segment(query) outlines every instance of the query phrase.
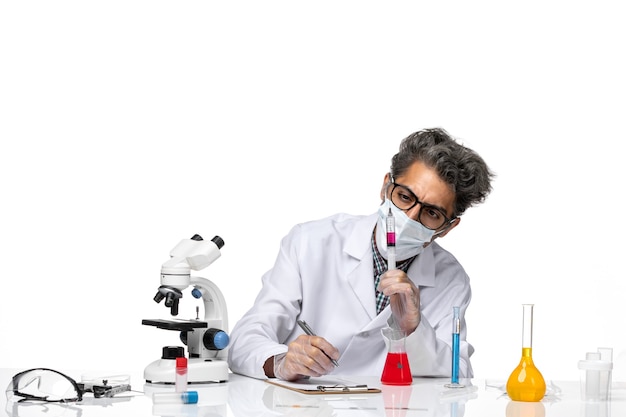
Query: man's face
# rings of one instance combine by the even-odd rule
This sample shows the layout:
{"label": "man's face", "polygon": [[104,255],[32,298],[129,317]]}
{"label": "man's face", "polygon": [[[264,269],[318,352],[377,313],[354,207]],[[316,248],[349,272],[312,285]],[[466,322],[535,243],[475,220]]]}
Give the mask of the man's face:
{"label": "man's face", "polygon": [[[453,218],[455,195],[447,184],[440,178],[436,172],[421,162],[416,162],[411,165],[407,171],[400,176],[394,178],[394,182],[407,188],[415,195],[420,202],[439,209],[448,218]],[[404,211],[410,218],[417,221],[422,204],[417,203],[414,207]],[[456,218],[452,223],[447,223],[435,231],[443,230],[439,236],[440,237],[444,236],[450,230],[456,226],[461,219]],[[388,187],[390,180],[389,174],[386,174],[381,192],[381,198],[385,198],[385,191],[388,199],[392,187]]]}

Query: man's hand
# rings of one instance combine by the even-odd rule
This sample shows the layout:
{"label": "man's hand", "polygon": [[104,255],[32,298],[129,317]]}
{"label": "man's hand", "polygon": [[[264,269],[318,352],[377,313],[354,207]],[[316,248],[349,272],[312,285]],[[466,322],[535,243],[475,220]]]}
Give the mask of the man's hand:
{"label": "man's hand", "polygon": [[420,309],[419,289],[409,278],[406,273],[398,269],[386,271],[380,281],[378,291],[380,291],[385,295],[390,297],[390,303],[393,316],[396,322],[404,332],[408,335],[414,332],[421,320]]}
{"label": "man's hand", "polygon": [[317,377],[325,375],[329,373],[335,368],[330,358],[337,360],[339,357],[339,351],[322,337],[316,336],[301,335],[289,344],[287,353],[283,356],[279,355],[275,357],[274,370],[274,375],[284,380],[292,381],[307,376]]}

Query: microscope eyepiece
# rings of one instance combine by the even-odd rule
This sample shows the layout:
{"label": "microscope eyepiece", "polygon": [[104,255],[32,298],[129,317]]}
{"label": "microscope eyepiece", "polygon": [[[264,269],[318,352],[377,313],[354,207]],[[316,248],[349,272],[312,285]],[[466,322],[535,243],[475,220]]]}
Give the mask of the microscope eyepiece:
{"label": "microscope eyepiece", "polygon": [[[216,235],[210,240],[217,245],[218,249],[220,249],[224,246],[225,242],[224,241],[220,236]],[[195,234],[195,235],[191,237],[191,240],[199,241],[203,241],[203,239],[199,234]]]}
{"label": "microscope eyepiece", "polygon": [[220,249],[224,246],[225,242],[224,241],[221,237],[216,235],[216,236],[211,239],[211,241],[215,243],[218,248],[219,249]]}

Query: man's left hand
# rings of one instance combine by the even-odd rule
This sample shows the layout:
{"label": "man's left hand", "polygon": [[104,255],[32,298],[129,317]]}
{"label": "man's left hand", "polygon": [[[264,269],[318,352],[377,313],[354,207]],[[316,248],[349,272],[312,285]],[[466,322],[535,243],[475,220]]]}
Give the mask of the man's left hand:
{"label": "man's left hand", "polygon": [[382,292],[385,296],[390,296],[390,303],[393,316],[396,322],[403,331],[408,335],[415,331],[421,320],[420,309],[419,288],[412,282],[404,271],[397,269],[386,271],[386,273],[381,278],[378,290]]}

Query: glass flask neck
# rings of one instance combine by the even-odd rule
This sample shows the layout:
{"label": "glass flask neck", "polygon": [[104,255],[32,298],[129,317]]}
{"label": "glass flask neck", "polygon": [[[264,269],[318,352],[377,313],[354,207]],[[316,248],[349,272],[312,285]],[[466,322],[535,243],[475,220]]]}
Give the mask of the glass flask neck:
{"label": "glass flask neck", "polygon": [[522,361],[526,361],[526,363],[529,359],[532,363],[532,348],[528,347],[523,347],[522,350]]}
{"label": "glass flask neck", "polygon": [[523,304],[523,308],[522,343],[522,348],[532,348],[533,330],[533,304]]}

